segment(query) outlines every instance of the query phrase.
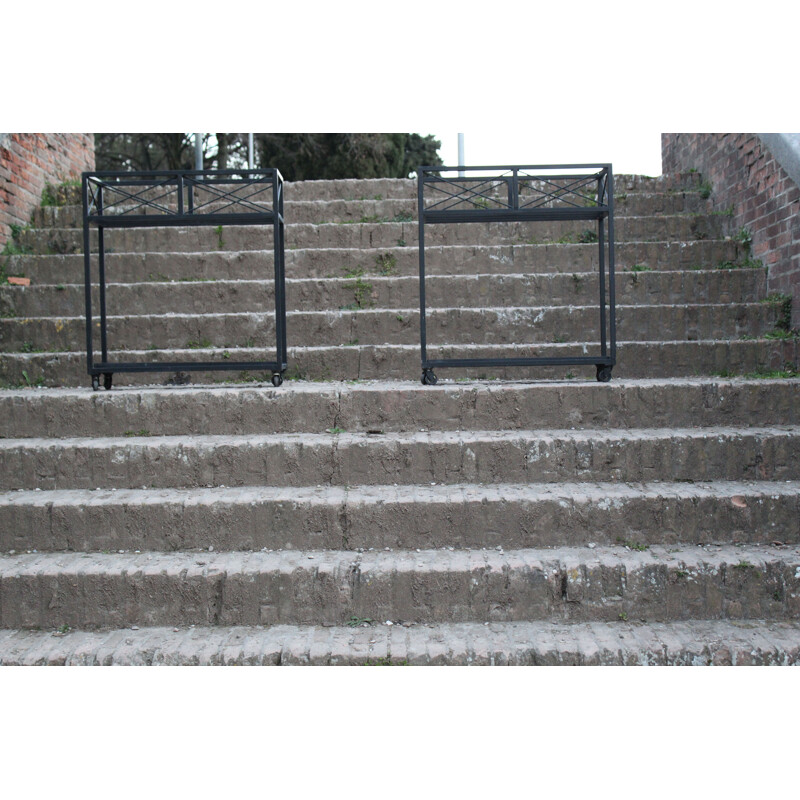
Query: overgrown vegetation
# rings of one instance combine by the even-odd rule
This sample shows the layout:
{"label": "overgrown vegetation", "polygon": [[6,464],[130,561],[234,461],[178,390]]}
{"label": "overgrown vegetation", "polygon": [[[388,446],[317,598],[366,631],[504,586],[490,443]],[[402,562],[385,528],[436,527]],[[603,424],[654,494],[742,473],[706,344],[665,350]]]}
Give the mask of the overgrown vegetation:
{"label": "overgrown vegetation", "polygon": [[55,186],[49,183],[46,184],[42,192],[40,204],[43,207],[61,207],[67,205],[70,199],[70,190],[81,185],[80,180],[67,180]]}
{"label": "overgrown vegetation", "polygon": [[21,374],[25,382],[23,386],[27,388],[42,387],[44,384],[44,377],[40,374],[34,381],[30,378],[26,370],[22,370]]}
{"label": "overgrown vegetation", "polygon": [[20,346],[19,352],[26,353],[42,353],[46,351],[44,349],[37,346],[32,342],[23,342]]}
{"label": "overgrown vegetation", "polygon": [[397,259],[395,255],[390,253],[380,253],[375,259],[377,271],[384,276],[389,276],[396,273]]}
{"label": "overgrown vegetation", "polygon": [[632,550],[643,552],[649,549],[649,545],[630,540],[623,539],[621,536],[616,538],[617,543]]}
{"label": "overgrown vegetation", "polygon": [[751,254],[752,244],[752,234],[746,227],[742,227],[730,238],[742,247],[744,251],[743,256],[733,261],[722,261],[716,265],[715,269],[750,269],[763,268],[763,262],[759,259],[754,259]]}
{"label": "overgrown vegetation", "polygon": [[755,380],[784,379],[788,379],[800,377],[800,372],[795,365],[787,362],[782,370],[769,370],[759,369],[750,373],[737,374],[730,370],[722,370],[711,374],[715,377],[724,378],[739,378]]}
{"label": "overgrown vegetation", "polygon": [[[7,273],[8,266],[10,262],[9,256],[24,255],[28,255],[33,252],[31,248],[20,241],[21,235],[24,231],[28,230],[30,226],[22,226],[18,224],[10,224],[9,226],[11,235],[0,252],[0,257],[4,257],[0,265],[0,283],[6,283],[9,276]],[[24,277],[21,274],[14,277]]]}
{"label": "overgrown vegetation", "polygon": [[717,211],[712,211],[711,214],[713,216],[723,216],[730,217],[734,216],[735,208],[733,204],[732,204],[725,209]]}
{"label": "overgrown vegetation", "polygon": [[760,302],[773,305],[777,307],[778,314],[775,325],[775,329],[772,332],[765,334],[766,338],[777,339],[788,339],[800,336],[800,330],[791,328],[792,297],[784,293],[774,293],[769,295]]}
{"label": "overgrown vegetation", "polygon": [[345,307],[344,310],[351,310],[368,308],[374,305],[371,299],[372,291],[372,284],[363,280],[362,276],[360,273],[354,282],[345,284],[345,288],[353,291],[354,297],[354,304]]}
{"label": "overgrown vegetation", "polygon": [[778,328],[765,334],[765,339],[780,340],[788,340],[800,338],[800,332]]}
{"label": "overgrown vegetation", "polygon": [[[758,269],[763,268],[763,262],[759,259],[754,259],[748,256],[734,261],[723,261],[718,263],[715,267],[715,269]],[[702,266],[698,266],[697,269],[702,269]]]}
{"label": "overgrown vegetation", "polygon": [[347,624],[348,626],[353,627],[370,626],[374,621],[370,618],[361,618],[353,614]]}
{"label": "overgrown vegetation", "polygon": [[749,250],[752,245],[752,233],[745,227],[741,227],[732,238],[743,246]]}
{"label": "overgrown vegetation", "polygon": [[217,250],[225,250],[225,244],[223,236],[223,227],[224,226],[220,225],[213,228],[217,236]]}

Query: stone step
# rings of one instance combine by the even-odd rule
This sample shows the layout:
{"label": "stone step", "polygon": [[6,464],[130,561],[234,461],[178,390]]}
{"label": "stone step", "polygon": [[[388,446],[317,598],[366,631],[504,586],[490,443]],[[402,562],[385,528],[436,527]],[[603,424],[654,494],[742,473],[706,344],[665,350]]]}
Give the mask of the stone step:
{"label": "stone step", "polygon": [[[739,340],[674,341],[670,342],[620,341],[617,349],[618,362],[613,371],[614,378],[660,378],[708,376],[786,377],[800,369],[800,342],[796,339],[780,340],[743,338]],[[363,345],[327,347],[289,347],[286,378],[291,381],[409,380],[418,378],[421,374],[419,345]],[[3,388],[28,388],[42,386],[89,386],[85,350],[59,353],[2,353],[0,360],[0,379]],[[428,358],[530,358],[592,356],[601,353],[598,342],[538,345],[466,345],[428,348]],[[559,366],[443,368],[436,371],[440,381],[483,380],[532,380],[595,379],[595,366],[573,366]],[[176,382],[199,384],[238,383],[269,384],[270,375],[248,370],[237,372],[208,370],[182,373],[114,373],[114,386],[172,385]],[[172,362],[225,361],[225,352],[233,362],[263,359],[266,351],[252,348],[231,348],[227,350],[189,349],[150,351],[108,351],[111,361]]]}
{"label": "stone step", "polygon": [[[591,244],[517,244],[513,245],[451,246],[426,247],[426,273],[446,275],[493,274],[542,272],[573,273],[598,272],[598,247]],[[109,253],[106,258],[107,281],[125,283],[223,279],[240,280],[268,279],[274,276],[272,252],[266,250],[193,252]],[[286,251],[286,276],[293,279],[369,276],[419,276],[419,255],[415,240],[406,245],[355,250],[345,248],[299,249]],[[615,247],[617,270],[691,270],[727,267],[746,263],[746,254],[736,241],[730,239],[680,242],[618,242]],[[32,284],[84,284],[84,263],[83,254],[9,255],[7,274],[31,278]],[[96,277],[96,262],[92,270]]]}
{"label": "stone step", "polygon": [[607,430],[597,429],[541,431],[483,431],[339,432],[264,434],[232,435],[152,436],[0,439],[0,490],[32,489],[165,488],[228,486],[289,486],[487,483],[558,482],[563,480],[620,481],[797,480],[800,476],[800,428],[791,424],[748,429],[733,427]]}
{"label": "stone step", "polygon": [[[316,224],[348,222],[381,222],[400,221],[417,217],[418,211],[417,199],[415,194],[406,198],[375,199],[375,197],[356,200],[339,199],[308,201],[285,201],[284,218],[287,224],[308,223]],[[642,216],[664,214],[702,213],[708,211],[708,201],[697,191],[675,193],[641,192],[620,195],[615,198],[615,213],[627,216]],[[83,223],[82,206],[76,205],[39,207],[34,211],[31,222],[34,228],[81,228]],[[267,211],[271,210],[271,203],[258,203]],[[207,210],[215,210],[212,204]]]}
{"label": "stone step", "polygon": [[603,385],[595,381],[539,383],[441,383],[435,387],[424,386],[418,381],[373,381],[354,384],[295,381],[276,389],[244,386],[129,388],[97,393],[86,388],[6,391],[0,393],[0,438],[118,437],[144,430],[151,436],[180,435],[188,430],[217,435],[318,432],[336,428],[353,433],[435,430],[548,430],[568,427],[577,429],[590,428],[696,427],[750,425],[754,418],[774,424],[800,424],[800,380],[691,379],[615,380]]}
{"label": "stone step", "polygon": [[379,178],[375,179],[313,180],[284,183],[286,202],[309,201],[323,201],[346,200],[353,201],[395,199],[415,199],[417,195],[417,181],[413,179],[400,179]]}
{"label": "stone step", "polygon": [[708,200],[699,191],[673,192],[650,192],[642,191],[628,194],[624,193],[617,194],[614,199],[614,210],[616,215],[625,216],[669,215],[687,213],[709,213],[710,208]]}
{"label": "stone step", "polygon": [[[599,296],[598,276],[585,273],[561,274],[513,274],[431,275],[426,278],[426,301],[430,306],[489,307],[516,305],[526,298],[538,305],[591,305]],[[107,302],[111,308],[159,314],[181,311],[201,314],[223,311],[255,312],[274,308],[274,281],[222,280],[132,283],[108,283],[106,287]],[[653,271],[618,272],[616,278],[616,298],[619,305],[754,302],[766,296],[766,273],[762,270],[741,270]],[[286,283],[287,310],[315,311],[356,306],[363,308],[410,308],[419,303],[419,280],[417,276],[357,276],[348,278],[288,279]],[[9,318],[15,317],[80,316],[85,314],[85,290],[83,282],[56,286],[0,286],[0,315]],[[99,308],[99,292],[95,289],[92,302],[93,310]]]}
{"label": "stone step", "polygon": [[[425,317],[429,345],[557,343],[600,339],[599,307],[595,306],[464,308],[428,308]],[[205,314],[189,313],[116,316],[110,307],[107,324],[109,346],[122,349],[229,348],[254,347],[275,348],[275,314],[250,312]],[[783,316],[780,303],[757,303],[625,306],[617,305],[617,335],[622,339],[641,341],[723,339],[763,335],[776,329]],[[419,344],[419,310],[412,308],[287,312],[287,338],[293,345],[342,346],[361,344]],[[0,347],[4,352],[73,351],[85,347],[86,323],[84,317],[0,318]],[[95,346],[99,351],[99,320],[95,319]]]}
{"label": "stone step", "polygon": [[[182,228],[178,227],[111,229],[105,234],[106,252],[185,252],[257,250],[271,249],[272,227],[231,225],[223,228],[197,227]],[[519,223],[472,223],[425,226],[426,246],[564,243],[586,243],[586,237],[595,235],[597,227],[585,222],[523,222]],[[335,224],[295,224],[286,226],[285,240],[286,248],[339,248],[360,249],[385,248],[418,243],[417,222],[404,222]],[[729,232],[730,220],[724,217],[686,214],[645,217],[616,216],[615,221],[615,241],[684,241],[723,238]],[[74,228],[25,229],[18,236],[19,245],[37,254],[83,253],[82,231]],[[92,249],[96,250],[96,231],[91,232]]]}
{"label": "stone step", "polygon": [[700,544],[800,544],[800,482],[711,481],[700,483],[591,483],[392,486],[252,487],[202,489],[17,491],[0,494],[0,551],[9,554],[56,551],[102,552],[169,551],[337,550],[502,549],[618,545],[642,552],[655,545]]}
{"label": "stone step", "polygon": [[310,665],[425,666],[429,665],[518,666],[619,666],[652,665],[675,666],[725,665],[747,666],[792,665],[800,664],[800,623],[793,621],[753,620],[689,620],[678,622],[644,624],[619,620],[611,623],[507,622],[388,626],[382,620],[360,626],[214,626],[129,628],[103,631],[0,631],[0,665],[108,665],[152,666],[231,665],[297,666]]}
{"label": "stone step", "polygon": [[534,621],[577,622],[634,620],[661,622],[697,619],[749,619],[796,620],[800,614],[800,548],[767,545],[654,547],[642,552],[618,547],[461,551],[437,550],[384,552],[300,551],[238,553],[26,554],[0,557],[0,629],[76,627],[81,628],[182,625],[344,625],[353,618],[413,623]]}

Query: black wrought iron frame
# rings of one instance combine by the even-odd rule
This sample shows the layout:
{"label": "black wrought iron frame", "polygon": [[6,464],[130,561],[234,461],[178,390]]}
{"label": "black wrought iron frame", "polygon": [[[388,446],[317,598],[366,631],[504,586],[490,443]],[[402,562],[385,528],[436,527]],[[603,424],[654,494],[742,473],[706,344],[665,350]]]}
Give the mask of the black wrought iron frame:
{"label": "black wrought iron frame", "polygon": [[[609,381],[616,361],[615,278],[614,257],[613,173],[611,164],[572,164],[562,165],[464,167],[422,166],[418,168],[418,194],[421,362],[423,384],[434,384],[437,380],[433,369],[441,367],[491,367],[596,365],[598,382]],[[425,224],[489,222],[554,221],[596,221],[599,252],[599,284],[600,352],[597,356],[508,358],[450,358],[428,359],[427,354],[425,281]],[[608,247],[608,297],[607,301],[605,251]],[[443,177],[448,172],[463,173],[457,177]],[[528,196],[520,195],[521,185],[529,192]],[[505,182],[507,191],[496,191]],[[594,190],[587,196],[589,186]]]}
{"label": "black wrought iron frame", "polygon": [[[139,172],[83,172],[82,177],[83,237],[85,280],[87,367],[95,391],[103,375],[105,388],[110,390],[114,372],[156,372],[260,370],[272,372],[272,384],[280,386],[287,366],[283,189],[283,179],[278,169],[236,170],[174,170]],[[175,226],[221,226],[226,225],[273,225],[275,320],[275,360],[164,362],[115,362],[109,360],[106,309],[105,229]],[[93,346],[92,288],[90,230],[93,224],[98,232],[99,296],[101,361],[95,361]],[[104,194],[113,198],[108,202]]]}

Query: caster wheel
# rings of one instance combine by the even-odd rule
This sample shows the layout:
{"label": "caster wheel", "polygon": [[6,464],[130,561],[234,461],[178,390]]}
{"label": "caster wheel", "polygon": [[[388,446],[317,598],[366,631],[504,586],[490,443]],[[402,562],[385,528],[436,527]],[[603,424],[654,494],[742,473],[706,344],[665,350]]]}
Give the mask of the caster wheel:
{"label": "caster wheel", "polygon": [[105,390],[110,390],[112,387],[113,373],[104,373],[103,377],[104,379],[104,386]]}
{"label": "caster wheel", "polygon": [[423,385],[436,385],[438,380],[434,372],[430,370],[423,370],[421,381]]}
{"label": "caster wheel", "polygon": [[597,365],[597,382],[609,382],[611,378],[612,368],[611,366],[603,365]]}
{"label": "caster wheel", "polygon": [[92,388],[94,391],[98,391],[100,387],[100,385],[99,376],[94,375],[91,379],[92,383]]}
{"label": "caster wheel", "polygon": [[283,381],[283,377],[281,373],[273,373],[272,376],[271,381],[274,387],[278,387],[282,385]]}

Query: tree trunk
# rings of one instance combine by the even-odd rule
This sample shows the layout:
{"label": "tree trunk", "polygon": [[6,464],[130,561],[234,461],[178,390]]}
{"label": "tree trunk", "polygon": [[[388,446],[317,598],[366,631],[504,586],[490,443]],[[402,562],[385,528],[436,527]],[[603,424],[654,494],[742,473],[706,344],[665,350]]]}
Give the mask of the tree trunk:
{"label": "tree trunk", "polygon": [[216,137],[218,143],[217,168],[221,170],[227,169],[228,161],[228,133],[216,133]]}

